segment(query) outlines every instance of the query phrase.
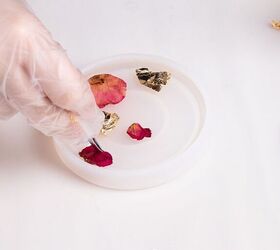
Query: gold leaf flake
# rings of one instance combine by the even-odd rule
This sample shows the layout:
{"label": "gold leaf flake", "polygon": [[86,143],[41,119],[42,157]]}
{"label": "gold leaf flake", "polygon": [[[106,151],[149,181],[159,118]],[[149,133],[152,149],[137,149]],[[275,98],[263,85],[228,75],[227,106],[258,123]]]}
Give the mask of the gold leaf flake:
{"label": "gold leaf flake", "polygon": [[71,111],[69,114],[69,118],[71,123],[76,123],[77,122],[76,117]]}
{"label": "gold leaf flake", "polygon": [[119,119],[119,116],[115,113],[110,113],[103,111],[104,115],[105,113],[105,118],[103,124],[103,126],[100,132],[102,133],[100,134],[106,135],[115,128]]}
{"label": "gold leaf flake", "polygon": [[275,29],[276,29],[280,30],[280,21],[273,20],[271,23],[272,27]]}
{"label": "gold leaf flake", "polygon": [[136,69],[136,74],[141,84],[142,84],[154,90],[159,92],[161,89],[162,85],[166,85],[168,80],[170,79],[171,74],[165,71],[161,72],[153,72],[151,71],[147,68],[138,68],[140,69]]}

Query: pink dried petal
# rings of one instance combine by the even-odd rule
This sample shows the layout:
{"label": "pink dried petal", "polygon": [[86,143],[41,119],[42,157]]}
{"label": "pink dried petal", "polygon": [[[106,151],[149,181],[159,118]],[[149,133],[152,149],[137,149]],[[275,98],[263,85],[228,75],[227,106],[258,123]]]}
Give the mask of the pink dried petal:
{"label": "pink dried petal", "polygon": [[83,149],[79,154],[85,161],[91,164],[96,165],[100,167],[104,167],[112,164],[113,162],[113,160],[111,155],[109,152],[101,151],[94,145],[92,145]]}
{"label": "pink dried petal", "polygon": [[98,74],[100,75],[95,75],[91,77],[88,81],[91,87],[91,89],[95,97],[95,100],[100,109],[101,108],[102,108],[109,104],[116,104],[122,101],[124,98],[126,94],[126,90],[127,84],[121,79],[117,77],[110,74]]}
{"label": "pink dried petal", "polygon": [[144,128],[138,123],[134,123],[128,128],[127,133],[130,137],[137,140],[141,140],[145,137],[151,137],[151,130],[148,128]]}

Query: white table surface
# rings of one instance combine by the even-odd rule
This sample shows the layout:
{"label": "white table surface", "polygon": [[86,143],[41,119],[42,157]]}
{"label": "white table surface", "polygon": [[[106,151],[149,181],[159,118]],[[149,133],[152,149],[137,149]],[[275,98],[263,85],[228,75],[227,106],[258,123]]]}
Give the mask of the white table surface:
{"label": "white table surface", "polygon": [[207,150],[194,168],[172,182],[156,188],[130,192],[107,190],[92,185],[77,177],[64,167],[53,149],[51,140],[28,126],[23,118],[18,116],[7,122],[0,122],[0,250],[89,250],[263,250],[280,250],[280,59],[280,32],[270,28],[269,23],[273,18],[280,18],[280,0],[215,0],[211,1],[183,0],[164,1],[156,0],[120,0],[116,1],[64,0],[31,0],[31,5],[56,38],[67,50],[74,63],[81,68],[96,59],[122,53],[137,53],[154,54],[169,57],[183,66],[188,74],[197,84],[206,96],[209,123],[213,127]]}

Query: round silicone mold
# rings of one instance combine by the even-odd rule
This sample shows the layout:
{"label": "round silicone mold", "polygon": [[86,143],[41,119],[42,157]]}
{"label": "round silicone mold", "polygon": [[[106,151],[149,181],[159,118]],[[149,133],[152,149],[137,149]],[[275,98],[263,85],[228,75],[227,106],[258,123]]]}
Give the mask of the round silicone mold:
{"label": "round silicone mold", "polygon": [[[103,168],[88,164],[82,160],[77,153],[55,141],[55,146],[58,154],[68,168],[81,177],[90,182],[100,186],[117,189],[140,189],[155,186],[168,181],[187,170],[193,165],[200,154],[203,143],[201,132],[205,125],[206,109],[202,94],[197,87],[184,72],[174,63],[164,58],[145,55],[123,55],[101,60],[88,66],[83,72],[88,78],[95,74],[108,73],[119,77],[127,82],[127,93],[125,99],[119,104],[106,106],[103,110],[110,112],[116,112],[120,117],[118,125],[109,135],[96,137],[104,149],[112,154],[114,160],[113,165]],[[161,91],[157,92],[139,83],[135,70],[142,67],[146,67],[153,71],[166,71],[171,73],[171,78]],[[139,122],[142,126],[152,129],[152,137],[137,141],[130,138],[126,133],[127,129],[134,122]]]}

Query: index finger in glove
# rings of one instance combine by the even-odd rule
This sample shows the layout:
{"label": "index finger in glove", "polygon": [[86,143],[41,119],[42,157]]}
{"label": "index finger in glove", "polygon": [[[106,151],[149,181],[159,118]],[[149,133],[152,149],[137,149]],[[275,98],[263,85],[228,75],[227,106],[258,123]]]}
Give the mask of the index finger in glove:
{"label": "index finger in glove", "polygon": [[36,78],[43,90],[53,103],[62,108],[73,112],[78,115],[79,120],[85,129],[92,136],[100,131],[104,119],[104,115],[97,106],[93,95],[87,81],[80,71],[74,67],[63,50],[59,46],[56,50],[48,51],[48,53],[42,50],[37,53],[36,62]]}
{"label": "index finger in glove", "polygon": [[104,115],[98,107],[95,102],[94,96],[91,91],[88,82],[78,69],[71,63],[64,50],[58,43],[53,40],[50,34],[43,26],[40,22],[33,25],[32,34],[28,38],[29,45],[28,46],[31,54],[34,55],[34,71],[31,73],[45,93],[54,104],[64,109],[71,111],[77,115],[79,121],[87,133],[92,137],[97,134],[98,134],[103,123]]}
{"label": "index finger in glove", "polygon": [[30,79],[28,72],[24,66],[18,64],[18,67],[13,67],[13,77],[9,77],[7,84],[7,93],[10,103],[20,111],[28,120],[31,125],[47,135],[57,137],[57,138],[70,144],[77,144],[85,142],[87,138],[79,124],[71,120],[71,112],[65,110],[53,104],[40,88],[39,85],[33,83]]}

